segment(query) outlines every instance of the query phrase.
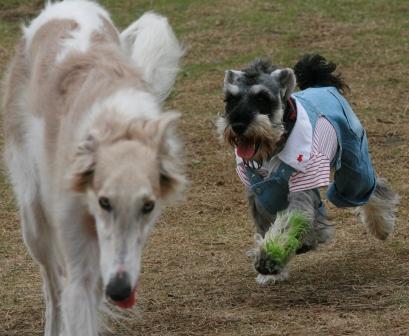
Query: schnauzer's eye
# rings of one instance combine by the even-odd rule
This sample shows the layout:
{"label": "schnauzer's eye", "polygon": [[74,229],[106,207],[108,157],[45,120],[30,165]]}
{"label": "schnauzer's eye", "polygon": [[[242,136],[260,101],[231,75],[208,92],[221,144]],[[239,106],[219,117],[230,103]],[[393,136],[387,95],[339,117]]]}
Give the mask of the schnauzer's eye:
{"label": "schnauzer's eye", "polygon": [[271,113],[274,103],[269,95],[264,93],[260,93],[258,94],[252,98],[254,103],[255,103],[260,113],[263,114],[269,115]]}
{"label": "schnauzer's eye", "polygon": [[106,197],[100,197],[98,201],[99,201],[99,203],[100,207],[106,211],[110,212],[112,209],[112,207],[108,198]]}
{"label": "schnauzer's eye", "polygon": [[229,94],[225,96],[224,101],[225,103],[229,104],[233,104],[237,103],[240,99],[240,98],[241,97],[234,95]]}
{"label": "schnauzer's eye", "polygon": [[145,201],[145,202],[142,208],[142,212],[145,214],[147,214],[153,211],[153,210],[155,206],[155,202],[150,200],[149,201]]}

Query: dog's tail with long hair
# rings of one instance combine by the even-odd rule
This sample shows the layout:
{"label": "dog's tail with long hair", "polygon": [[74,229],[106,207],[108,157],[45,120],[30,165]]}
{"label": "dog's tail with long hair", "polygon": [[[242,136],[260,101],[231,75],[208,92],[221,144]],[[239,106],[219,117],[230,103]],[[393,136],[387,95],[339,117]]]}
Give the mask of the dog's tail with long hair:
{"label": "dog's tail with long hair", "polygon": [[169,94],[174,83],[179,67],[180,60],[184,52],[166,18],[152,12],[146,13],[121,33],[120,37],[123,50],[131,57],[135,64],[141,71],[146,82],[149,83],[154,93],[158,96],[161,101],[165,100]]}
{"label": "dog's tail with long hair", "polygon": [[395,226],[397,206],[399,203],[399,197],[395,192],[391,190],[384,179],[378,177],[376,189],[370,198],[368,203],[360,207],[356,210],[363,223],[366,224],[370,232],[379,239],[384,240],[393,232]]}
{"label": "dog's tail with long hair", "polygon": [[318,54],[306,54],[300,59],[294,67],[294,70],[299,88],[302,90],[312,87],[335,86],[341,93],[345,93],[349,91],[349,87],[339,73],[335,73],[336,68],[336,64],[329,62],[322,56]]}

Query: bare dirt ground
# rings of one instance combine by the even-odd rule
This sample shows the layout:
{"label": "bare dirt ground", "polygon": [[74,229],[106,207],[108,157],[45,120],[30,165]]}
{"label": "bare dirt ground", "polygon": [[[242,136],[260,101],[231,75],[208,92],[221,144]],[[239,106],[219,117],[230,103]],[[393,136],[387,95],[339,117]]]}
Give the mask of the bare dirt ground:
{"label": "bare dirt ground", "polygon": [[[313,0],[275,1],[248,0],[206,1],[181,0],[159,1],[121,1],[103,0],[119,27],[124,27],[145,10],[153,9],[167,15],[187,49],[186,57],[174,91],[166,106],[184,112],[180,130],[186,144],[187,171],[191,184],[184,202],[168,210],[158,224],[149,242],[144,261],[144,268],[138,293],[139,303],[131,317],[114,325],[114,335],[409,335],[409,226],[408,222],[409,168],[407,151],[409,136],[409,102],[407,93],[409,81],[409,5],[407,1],[372,0],[342,1]],[[247,210],[243,188],[235,174],[232,151],[217,141],[213,121],[223,109],[221,88],[225,69],[240,68],[257,56],[270,56],[277,63],[291,67],[302,53],[317,51],[338,63],[352,90],[348,98],[367,129],[374,163],[379,175],[386,177],[402,198],[395,236],[385,242],[379,242],[367,233],[351,212],[331,208],[331,218],[338,228],[333,242],[317,251],[298,256],[293,261],[290,279],[284,283],[261,288],[254,282],[255,274],[245,252],[252,247],[253,232]],[[0,335],[42,335],[44,310],[38,269],[27,254],[21,239],[18,217],[10,189],[3,173],[0,185]],[[5,0],[0,2],[0,71],[4,70],[19,34],[19,24],[37,14],[42,1]]]}

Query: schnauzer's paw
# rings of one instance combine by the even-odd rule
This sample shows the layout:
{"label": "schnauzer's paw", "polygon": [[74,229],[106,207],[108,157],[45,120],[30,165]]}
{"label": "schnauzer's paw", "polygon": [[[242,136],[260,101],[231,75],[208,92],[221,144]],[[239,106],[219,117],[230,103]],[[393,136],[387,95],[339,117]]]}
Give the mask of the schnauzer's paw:
{"label": "schnauzer's paw", "polygon": [[271,284],[277,284],[275,283],[286,281],[288,278],[288,271],[284,270],[282,272],[276,275],[268,275],[258,274],[256,278],[257,285],[258,284],[264,286]]}
{"label": "schnauzer's paw", "polygon": [[259,248],[255,251],[254,256],[254,267],[257,272],[263,275],[276,275],[280,274],[283,268],[282,266],[278,264],[273,260],[272,259],[263,248]]}
{"label": "schnauzer's paw", "polygon": [[317,248],[314,246],[312,246],[308,244],[304,244],[298,248],[296,252],[296,254],[303,254],[308,252],[312,250],[314,250]]}

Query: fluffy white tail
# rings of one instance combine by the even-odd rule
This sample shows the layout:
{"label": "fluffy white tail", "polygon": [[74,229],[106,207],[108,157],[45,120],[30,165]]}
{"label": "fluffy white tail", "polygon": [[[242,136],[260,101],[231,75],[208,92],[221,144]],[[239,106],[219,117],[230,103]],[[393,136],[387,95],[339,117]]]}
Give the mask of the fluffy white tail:
{"label": "fluffy white tail", "polygon": [[169,94],[174,83],[179,67],[179,62],[184,53],[175,35],[166,18],[151,12],[147,12],[120,34],[122,46],[125,52],[132,58],[136,65],[142,72],[144,78],[150,85],[153,91],[161,101],[165,100]]}

